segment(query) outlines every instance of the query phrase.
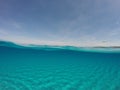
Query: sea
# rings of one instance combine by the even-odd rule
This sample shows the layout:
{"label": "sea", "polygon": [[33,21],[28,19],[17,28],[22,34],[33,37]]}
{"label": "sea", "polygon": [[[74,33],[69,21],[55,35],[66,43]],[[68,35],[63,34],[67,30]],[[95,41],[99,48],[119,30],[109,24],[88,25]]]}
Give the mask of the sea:
{"label": "sea", "polygon": [[103,48],[83,47],[63,46],[40,45],[19,45],[11,42],[1,41],[0,42],[0,90],[120,90],[120,49],[118,48]]}

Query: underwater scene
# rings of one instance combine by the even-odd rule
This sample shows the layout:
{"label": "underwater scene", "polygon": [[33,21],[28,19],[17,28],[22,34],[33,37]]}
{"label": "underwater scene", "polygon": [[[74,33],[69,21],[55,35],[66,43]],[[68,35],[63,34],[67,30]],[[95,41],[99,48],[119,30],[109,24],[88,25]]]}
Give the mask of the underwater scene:
{"label": "underwater scene", "polygon": [[1,41],[0,44],[0,90],[120,90],[120,52],[119,48],[84,48],[68,46],[43,46],[45,45],[37,46],[32,45],[28,46],[24,46],[15,44],[14,43]]}

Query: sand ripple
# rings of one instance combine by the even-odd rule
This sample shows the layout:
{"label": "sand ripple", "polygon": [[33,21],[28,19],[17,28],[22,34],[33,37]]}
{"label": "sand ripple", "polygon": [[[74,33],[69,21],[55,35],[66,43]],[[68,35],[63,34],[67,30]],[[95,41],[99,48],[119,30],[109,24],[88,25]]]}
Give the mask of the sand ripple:
{"label": "sand ripple", "polygon": [[[36,67],[28,66],[16,67],[16,68],[8,70],[6,73],[1,70],[0,75],[0,90],[120,90],[120,71],[118,70],[118,66],[114,66],[114,67],[111,65],[107,66],[103,64],[99,65],[92,65],[88,64],[87,66],[85,65],[72,65],[50,66],[34,66]],[[5,68],[4,69],[5,71]]]}

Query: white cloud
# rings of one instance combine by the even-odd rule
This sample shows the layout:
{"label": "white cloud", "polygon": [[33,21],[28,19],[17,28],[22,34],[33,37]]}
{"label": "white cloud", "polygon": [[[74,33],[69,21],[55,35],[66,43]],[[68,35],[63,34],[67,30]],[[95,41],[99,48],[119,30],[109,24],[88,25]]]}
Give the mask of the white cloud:
{"label": "white cloud", "polygon": [[2,29],[0,29],[0,34],[5,35],[9,34],[8,33],[6,30]]}
{"label": "white cloud", "polygon": [[[54,22],[54,26],[59,26],[56,28],[57,30],[54,30],[55,32],[52,32],[50,30],[46,30],[47,32],[44,33],[44,30],[41,30],[41,33],[43,34],[43,36],[41,36],[41,34],[38,34],[35,36],[36,33],[34,32],[34,30],[31,30],[33,33],[27,32],[27,30],[25,30],[22,27],[21,23],[18,22],[13,20],[9,20],[9,21],[4,21],[4,25],[12,28],[14,28],[14,31],[16,31],[13,33],[13,32],[10,32],[10,30],[13,30],[13,29],[10,29],[10,30],[2,30],[2,29],[0,29],[0,33],[1,35],[7,35],[7,36],[2,37],[3,39],[20,43],[26,43],[26,44],[49,44],[49,45],[101,46],[105,46],[108,45],[108,46],[114,44],[113,41],[112,42],[110,42],[106,40],[110,40],[111,39],[112,40],[114,38],[114,39],[117,38],[116,36],[119,36],[120,35],[120,28],[114,28],[113,30],[111,29],[109,30],[109,25],[107,29],[103,27],[102,29],[99,29],[100,28],[99,25],[97,25],[97,28],[100,30],[97,30],[95,31],[94,27],[95,28],[94,26],[96,26],[96,25],[92,24],[95,23],[96,21],[94,21],[94,20],[97,20],[99,22],[100,19],[99,19],[99,14],[101,14],[102,13],[103,16],[104,12],[106,13],[105,11],[107,11],[107,12],[118,12],[119,9],[120,9],[120,1],[119,0],[93,0],[94,1],[94,6],[92,8],[89,8],[89,2],[92,2],[88,0],[87,1],[82,0],[84,1],[76,0],[76,1],[73,1],[73,0],[67,0],[71,6],[72,6],[73,12],[71,12],[72,15],[70,15],[73,18],[61,20],[60,22],[57,22],[57,23]],[[119,42],[118,41],[116,41],[116,44],[119,44]],[[8,34],[8,32],[5,31],[9,31],[10,33],[9,33],[9,35],[7,35]],[[20,32],[18,32],[18,28],[20,30]],[[94,7],[95,10],[92,10],[93,8]],[[90,18],[90,20],[92,20],[92,21],[89,21],[89,18]],[[46,35],[48,39],[46,40]],[[32,37],[28,37],[28,36],[32,36]],[[17,34],[17,35],[14,35],[14,34]],[[40,39],[42,37],[42,40]],[[103,41],[106,41],[106,42],[103,42]],[[94,20],[92,20],[93,18]],[[40,32],[38,31],[38,33]],[[27,34],[25,32],[27,32]],[[83,11],[80,11],[83,10]],[[93,17],[96,16],[96,17]],[[104,5],[104,7],[103,6]]]}

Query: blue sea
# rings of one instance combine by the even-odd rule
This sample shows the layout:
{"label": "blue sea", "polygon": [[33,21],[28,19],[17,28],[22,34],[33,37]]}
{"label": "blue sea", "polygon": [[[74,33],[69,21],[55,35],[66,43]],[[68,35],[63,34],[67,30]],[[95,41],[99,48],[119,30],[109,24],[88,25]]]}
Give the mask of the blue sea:
{"label": "blue sea", "polygon": [[119,48],[84,48],[69,46],[49,46],[45,45],[37,46],[33,45],[25,46],[19,45],[9,42],[1,41],[0,44],[0,90],[120,90],[120,52]]}

